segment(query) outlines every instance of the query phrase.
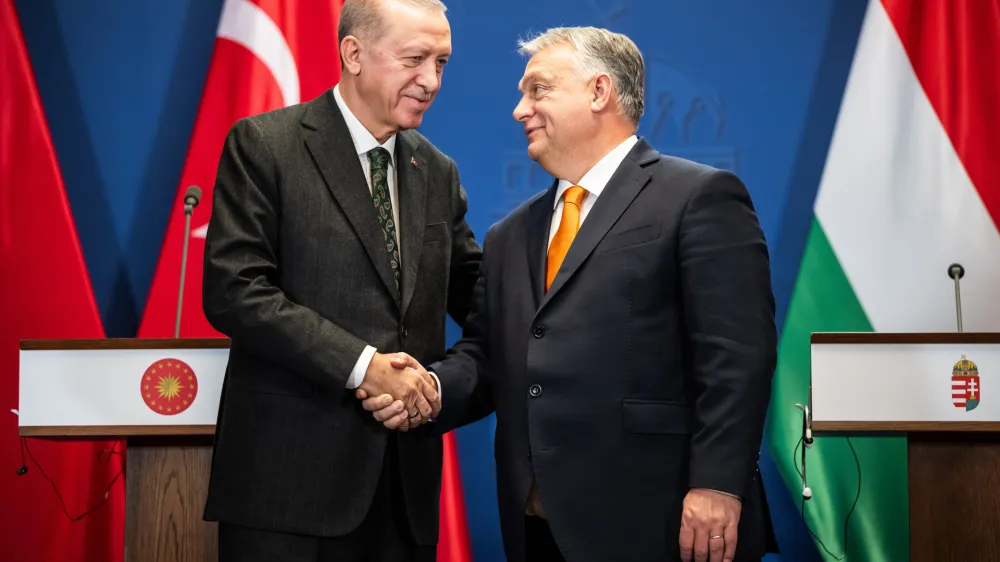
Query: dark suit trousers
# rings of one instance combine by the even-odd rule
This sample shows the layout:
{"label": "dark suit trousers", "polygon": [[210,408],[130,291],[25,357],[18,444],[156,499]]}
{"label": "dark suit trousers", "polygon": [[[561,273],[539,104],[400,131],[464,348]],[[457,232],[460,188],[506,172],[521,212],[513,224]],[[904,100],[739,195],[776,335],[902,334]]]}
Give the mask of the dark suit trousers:
{"label": "dark suit trousers", "polygon": [[219,562],[334,562],[433,562],[436,557],[436,546],[419,546],[414,543],[407,520],[399,478],[397,440],[390,437],[377,489],[370,510],[358,528],[344,536],[328,538],[284,533],[247,528],[219,522]]}
{"label": "dark suit trousers", "polygon": [[539,517],[525,515],[526,562],[563,562],[564,559],[552,535],[547,521]]}

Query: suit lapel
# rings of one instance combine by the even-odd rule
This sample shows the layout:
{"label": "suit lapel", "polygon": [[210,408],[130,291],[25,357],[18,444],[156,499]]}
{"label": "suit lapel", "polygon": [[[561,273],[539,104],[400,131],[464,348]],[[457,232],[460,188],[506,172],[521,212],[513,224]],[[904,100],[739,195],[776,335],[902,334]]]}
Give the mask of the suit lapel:
{"label": "suit lapel", "polygon": [[[597,245],[605,236],[651,178],[650,173],[642,167],[657,159],[659,154],[641,139],[632,149],[611,178],[592,208],[573,241],[561,266],[548,291],[538,307],[539,311],[560,291],[575,274]],[[541,232],[540,236],[547,236],[547,232]]]}
{"label": "suit lapel", "polygon": [[348,128],[334,100],[331,89],[323,97],[310,105],[302,120],[305,127],[305,142],[317,165],[330,192],[352,225],[381,279],[398,304],[399,299],[392,274],[389,257],[374,213],[372,196]]}
{"label": "suit lapel", "polygon": [[544,296],[544,287],[547,253],[547,245],[553,210],[556,190],[558,184],[556,180],[545,193],[538,197],[530,205],[528,211],[528,228],[526,229],[528,270],[530,277],[535,306],[536,309]]}
{"label": "suit lapel", "polygon": [[401,311],[404,316],[414,293],[423,242],[426,221],[425,212],[428,191],[426,173],[426,164],[421,160],[419,152],[420,146],[416,138],[407,131],[397,135],[397,149],[396,170],[397,174],[401,248],[402,273],[401,288],[403,293]]}

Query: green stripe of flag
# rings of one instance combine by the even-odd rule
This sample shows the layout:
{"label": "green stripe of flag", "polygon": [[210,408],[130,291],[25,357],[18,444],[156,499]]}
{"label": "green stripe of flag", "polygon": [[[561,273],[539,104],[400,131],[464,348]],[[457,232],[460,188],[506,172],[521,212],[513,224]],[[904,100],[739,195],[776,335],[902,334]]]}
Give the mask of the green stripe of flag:
{"label": "green stripe of flag", "polygon": [[[818,436],[807,454],[807,477],[814,496],[804,506],[807,525],[833,556],[817,543],[817,547],[824,560],[891,562],[909,560],[908,500],[905,437],[855,437],[850,440],[859,458],[861,473],[860,496],[849,523],[847,541],[849,551],[844,559],[844,530],[845,520],[858,494],[858,469],[846,437]],[[797,505],[801,505],[801,481],[797,471],[799,452],[792,458],[802,430],[801,412],[794,405],[808,401],[810,362],[810,336],[811,332],[872,331],[871,326],[818,221],[813,220],[781,340],[767,432],[773,458]]]}

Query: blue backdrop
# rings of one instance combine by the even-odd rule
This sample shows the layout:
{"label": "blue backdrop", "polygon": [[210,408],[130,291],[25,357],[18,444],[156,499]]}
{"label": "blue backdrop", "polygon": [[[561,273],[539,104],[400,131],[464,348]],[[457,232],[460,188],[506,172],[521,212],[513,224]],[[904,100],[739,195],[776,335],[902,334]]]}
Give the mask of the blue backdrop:
{"label": "blue backdrop", "polygon": [[[744,179],[754,199],[771,249],[779,323],[783,321],[812,213],[812,206],[867,0],[702,0],[695,2],[676,0],[449,0],[454,55],[445,75],[443,88],[421,131],[458,162],[470,202],[469,220],[479,237],[498,219],[531,194],[547,186],[549,179],[526,157],[523,131],[511,116],[524,61],[516,54],[516,39],[555,25],[597,25],[629,34],[643,51],[647,65],[646,113],[640,130],[659,150],[733,170]],[[18,10],[106,331],[112,337],[134,337],[146,298],[174,198],[207,70],[222,0],[128,1],[16,0]],[[492,448],[493,418],[458,431],[470,529],[477,561],[503,560],[497,520]],[[818,556],[765,448],[762,468],[785,561],[818,560]],[[451,341],[459,334],[451,325]],[[333,52],[329,64],[339,64]]]}

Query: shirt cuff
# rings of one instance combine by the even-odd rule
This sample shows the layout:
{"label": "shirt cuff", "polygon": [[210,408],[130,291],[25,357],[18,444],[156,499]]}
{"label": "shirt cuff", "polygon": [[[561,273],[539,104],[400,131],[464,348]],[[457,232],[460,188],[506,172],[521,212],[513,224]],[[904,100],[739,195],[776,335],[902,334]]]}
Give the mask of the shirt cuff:
{"label": "shirt cuff", "polygon": [[366,346],[355,365],[348,379],[346,389],[356,389],[362,384],[368,367],[376,351],[374,347],[370,346]]}
{"label": "shirt cuff", "polygon": [[[442,403],[442,388],[440,380],[436,374],[432,371],[427,371],[434,379],[436,383],[438,396],[438,401]],[[431,421],[437,421],[433,417],[428,420]]]}

